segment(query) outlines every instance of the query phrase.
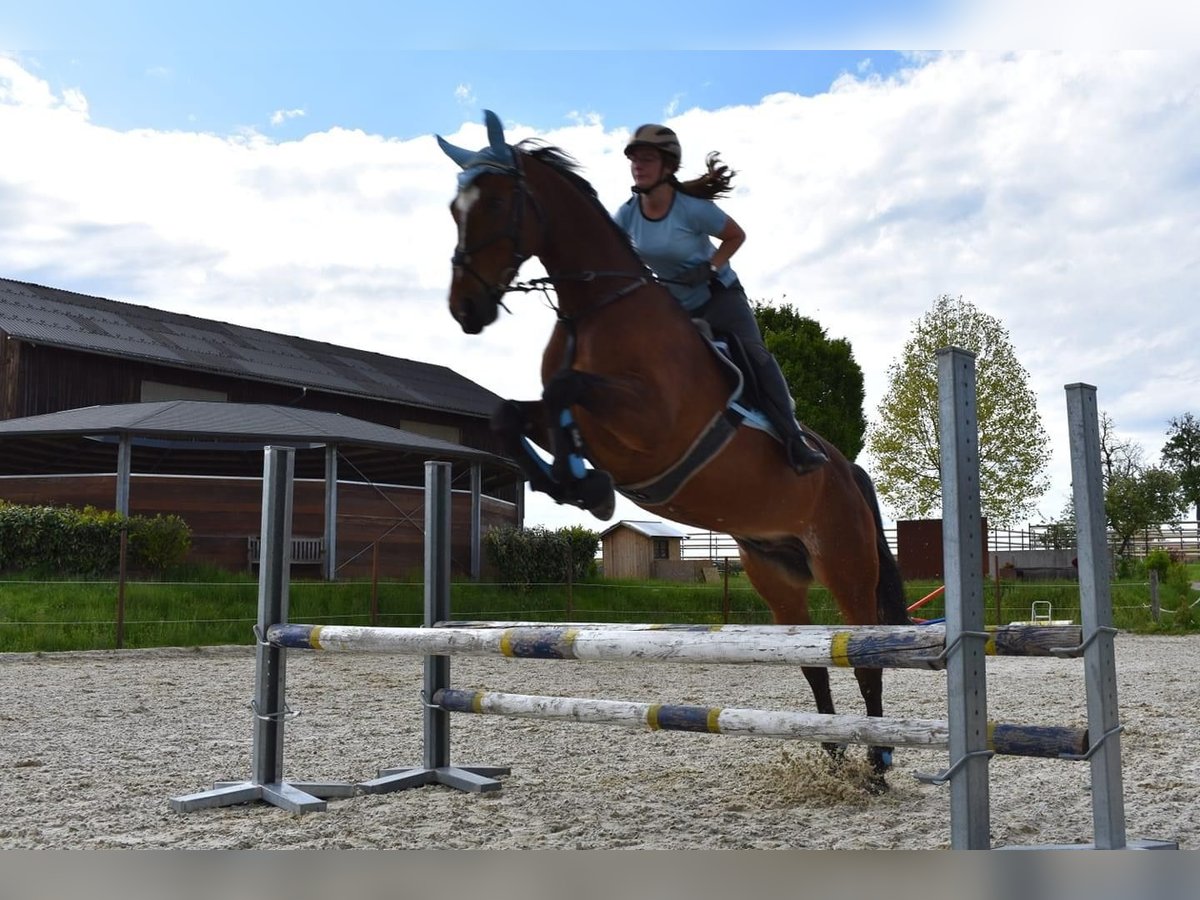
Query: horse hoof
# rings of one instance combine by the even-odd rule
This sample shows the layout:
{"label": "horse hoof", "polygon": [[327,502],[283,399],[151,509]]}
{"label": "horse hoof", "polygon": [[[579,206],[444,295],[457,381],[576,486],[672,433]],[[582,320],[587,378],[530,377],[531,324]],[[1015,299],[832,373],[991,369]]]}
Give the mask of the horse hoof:
{"label": "horse hoof", "polygon": [[592,470],[587,474],[578,490],[577,503],[580,507],[590,512],[601,520],[607,520],[613,515],[615,508],[615,495],[612,477],[606,472]]}
{"label": "horse hoof", "polygon": [[867,779],[866,784],[866,790],[869,794],[878,796],[890,792],[890,787],[882,773],[876,773]]}
{"label": "horse hoof", "polygon": [[828,754],[831,770],[836,771],[845,761],[847,748],[847,744],[831,743],[822,743],[822,748]]}

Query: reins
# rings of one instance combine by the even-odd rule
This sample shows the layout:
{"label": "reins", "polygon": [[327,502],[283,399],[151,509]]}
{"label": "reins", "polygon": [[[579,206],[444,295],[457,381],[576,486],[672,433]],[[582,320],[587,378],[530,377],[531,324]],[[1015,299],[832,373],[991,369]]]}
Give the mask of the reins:
{"label": "reins", "polygon": [[[621,271],[585,271],[577,273],[553,275],[510,284],[504,289],[504,293],[515,292],[525,293],[540,292],[548,306],[554,311],[560,322],[572,324],[605,308],[619,300],[631,295],[641,288],[656,281],[655,277],[648,273],[637,274]],[[582,312],[572,316],[564,315],[558,305],[550,297],[551,292],[555,290],[558,282],[569,282],[588,283],[599,278],[631,278],[630,283],[618,290],[601,298]]]}

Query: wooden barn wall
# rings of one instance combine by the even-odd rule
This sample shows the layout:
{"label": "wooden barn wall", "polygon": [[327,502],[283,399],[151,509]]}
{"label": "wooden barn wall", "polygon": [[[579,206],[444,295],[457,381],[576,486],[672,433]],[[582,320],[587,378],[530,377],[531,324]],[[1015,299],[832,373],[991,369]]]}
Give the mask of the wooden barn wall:
{"label": "wooden barn wall", "polygon": [[20,355],[21,343],[11,338],[4,332],[0,330],[0,419],[12,418],[15,414],[12,410],[16,409],[16,389],[18,381],[18,363]]}
{"label": "wooden barn wall", "polygon": [[645,579],[650,577],[652,558],[652,544],[648,538],[626,528],[620,528],[604,538],[602,548],[604,577],[614,579]]}
{"label": "wooden barn wall", "polygon": [[[938,579],[944,577],[944,552],[942,519],[924,519],[920,520],[901,520],[896,522],[897,544],[897,558],[904,580],[919,580]],[[980,563],[982,573],[986,575],[989,567],[988,532],[987,517],[981,517]]]}
{"label": "wooden barn wall", "polygon": [[458,431],[454,441],[469,447],[502,454],[502,449],[486,418],[476,417],[377,400],[237,378],[174,367],[25,343],[6,338],[0,345],[0,404],[0,419],[17,418],[91,406],[139,402],[143,380],[223,393],[229,402],[278,404],[335,413],[399,428],[418,430],[421,422],[435,427],[433,436],[450,438],[442,429],[449,428]]}
{"label": "wooden barn wall", "polygon": [[[136,515],[176,514],[185,520],[193,532],[190,562],[209,563],[234,571],[248,569],[248,537],[258,534],[261,522],[262,479],[153,476],[134,474],[130,486],[130,513]],[[337,555],[339,579],[371,577],[373,542],[380,542],[380,577],[398,578],[412,576],[423,568],[423,488],[380,487],[340,481],[338,496],[338,532]],[[0,498],[10,502],[115,508],[115,475],[0,477]],[[324,482],[298,479],[294,484],[293,535],[297,537],[321,537],[324,531]],[[451,529],[452,568],[460,575],[470,572],[470,493],[455,491],[452,496]],[[516,506],[486,496],[482,498],[481,519],[484,532],[495,526],[516,524]],[[317,575],[316,566],[295,566],[293,576]]]}

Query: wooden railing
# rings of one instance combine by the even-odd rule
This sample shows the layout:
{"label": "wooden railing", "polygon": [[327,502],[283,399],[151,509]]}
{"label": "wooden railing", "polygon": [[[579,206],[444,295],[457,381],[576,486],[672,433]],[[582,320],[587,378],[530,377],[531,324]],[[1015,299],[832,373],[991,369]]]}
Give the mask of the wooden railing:
{"label": "wooden railing", "polygon": [[[295,565],[322,565],[325,561],[325,541],[323,537],[292,537],[291,542],[291,562]],[[260,537],[255,535],[247,538],[248,564],[252,567],[260,563],[261,543]]]}

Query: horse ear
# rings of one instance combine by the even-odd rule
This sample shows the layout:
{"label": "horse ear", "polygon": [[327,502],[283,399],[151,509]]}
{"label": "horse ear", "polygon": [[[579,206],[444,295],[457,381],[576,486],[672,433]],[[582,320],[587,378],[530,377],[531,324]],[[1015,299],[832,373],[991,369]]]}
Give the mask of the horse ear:
{"label": "horse ear", "polygon": [[511,159],[510,149],[505,141],[502,123],[497,115],[492,110],[484,110],[484,120],[486,125],[489,147],[497,160]]}
{"label": "horse ear", "polygon": [[441,136],[437,136],[437,141],[439,146],[446,155],[462,168],[466,169],[471,159],[475,157],[476,153],[454,145],[444,140]]}

